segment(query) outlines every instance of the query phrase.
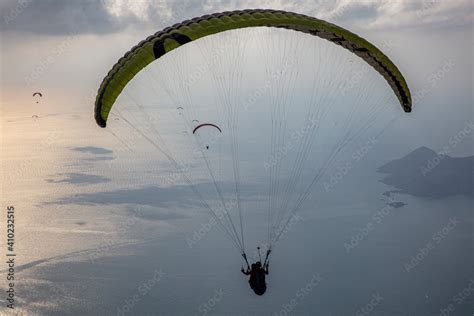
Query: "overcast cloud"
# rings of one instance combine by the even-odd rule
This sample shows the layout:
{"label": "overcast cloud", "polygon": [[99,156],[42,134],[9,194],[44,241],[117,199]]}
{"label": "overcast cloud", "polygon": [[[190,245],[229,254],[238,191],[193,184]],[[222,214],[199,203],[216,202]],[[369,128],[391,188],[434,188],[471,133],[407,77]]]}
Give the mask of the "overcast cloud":
{"label": "overcast cloud", "polygon": [[229,10],[253,8],[269,8],[287,10],[314,16],[334,22],[339,21],[344,24],[355,24],[360,28],[373,29],[428,26],[433,27],[450,27],[468,25],[473,21],[472,2],[468,0],[448,1],[358,1],[340,0],[336,1],[314,0],[291,1],[281,0],[210,0],[202,1],[144,0],[133,1],[127,0],[74,0],[70,1],[48,0],[8,0],[0,2],[1,20],[1,30],[49,35],[80,34],[95,34],[114,33],[129,27],[162,26],[203,14]]}

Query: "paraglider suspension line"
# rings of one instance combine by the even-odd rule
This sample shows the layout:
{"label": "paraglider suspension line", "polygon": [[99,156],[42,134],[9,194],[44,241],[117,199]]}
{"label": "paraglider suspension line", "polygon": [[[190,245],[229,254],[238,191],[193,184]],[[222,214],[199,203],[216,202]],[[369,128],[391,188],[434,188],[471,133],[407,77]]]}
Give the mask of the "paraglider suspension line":
{"label": "paraglider suspension line", "polygon": [[244,251],[242,254],[242,256],[244,259],[247,265],[248,270],[250,270],[250,266],[246,255]]}

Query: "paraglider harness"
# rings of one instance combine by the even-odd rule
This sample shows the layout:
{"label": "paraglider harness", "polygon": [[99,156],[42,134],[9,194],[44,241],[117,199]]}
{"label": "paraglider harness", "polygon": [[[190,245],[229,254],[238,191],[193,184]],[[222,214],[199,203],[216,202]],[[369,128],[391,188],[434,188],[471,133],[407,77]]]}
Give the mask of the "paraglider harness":
{"label": "paraglider harness", "polygon": [[[269,248],[266,253],[265,261],[264,262],[262,266],[265,267],[269,262],[269,257],[271,252],[271,248]],[[248,271],[249,270],[251,269],[245,252],[244,253],[243,251],[242,256],[244,259],[247,266]],[[260,263],[262,261],[261,258],[260,247],[257,247],[259,256]]]}
{"label": "paraglider harness", "polygon": [[[252,264],[252,268],[250,267],[245,251],[242,255],[247,265],[247,273],[243,273],[248,275],[249,271],[250,273],[249,285],[254,291],[258,295],[262,295],[266,292],[265,274],[268,274],[269,256],[272,250],[268,248],[263,266],[261,263],[261,258],[260,247],[257,247],[259,255],[259,259],[257,264]],[[262,270],[258,273],[254,270],[259,262],[260,266],[258,268]],[[242,272],[244,271],[242,266]]]}

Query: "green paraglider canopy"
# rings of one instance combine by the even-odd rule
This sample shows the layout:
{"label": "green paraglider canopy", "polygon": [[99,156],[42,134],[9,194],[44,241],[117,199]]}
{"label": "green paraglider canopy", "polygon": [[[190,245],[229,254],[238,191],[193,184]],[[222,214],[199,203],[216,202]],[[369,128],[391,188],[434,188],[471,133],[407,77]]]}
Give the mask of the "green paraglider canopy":
{"label": "green paraglider canopy", "polygon": [[156,33],[134,47],[117,62],[104,79],[99,89],[95,104],[95,118],[98,125],[104,128],[110,112],[117,98],[130,80],[150,63],[177,48],[188,43],[210,35],[231,30],[252,27],[268,27],[283,28],[307,33],[325,39],[343,47],[361,58],[369,64],[384,77],[396,95],[405,112],[410,112],[412,107],[411,95],[404,77],[392,61],[375,46],[352,32],[338,26],[316,18],[290,12],[263,9],[261,10],[247,10],[226,12],[207,15],[180,23]]}

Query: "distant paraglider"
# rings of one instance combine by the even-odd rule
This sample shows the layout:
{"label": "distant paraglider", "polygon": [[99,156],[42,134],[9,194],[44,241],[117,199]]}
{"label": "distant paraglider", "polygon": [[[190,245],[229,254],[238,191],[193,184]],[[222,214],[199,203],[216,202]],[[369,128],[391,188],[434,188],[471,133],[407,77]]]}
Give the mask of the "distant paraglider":
{"label": "distant paraglider", "polygon": [[36,92],[32,95],[37,101],[36,100],[37,105],[39,103],[39,99],[37,98],[42,98],[43,96],[41,92]]}
{"label": "distant paraglider", "polygon": [[221,134],[222,132],[222,130],[217,125],[209,123],[203,123],[205,124],[201,124],[195,127],[193,131],[193,134],[195,134],[197,130],[201,129],[199,128],[207,127],[207,126],[216,128]]}
{"label": "distant paraglider", "polygon": [[[214,124],[208,123],[203,123],[205,124],[201,124],[195,127],[193,131],[193,134],[197,134],[195,133],[200,129],[204,127],[212,127],[216,129],[221,133],[222,133],[222,131],[220,127]],[[206,149],[209,150],[209,145],[205,145]]]}

